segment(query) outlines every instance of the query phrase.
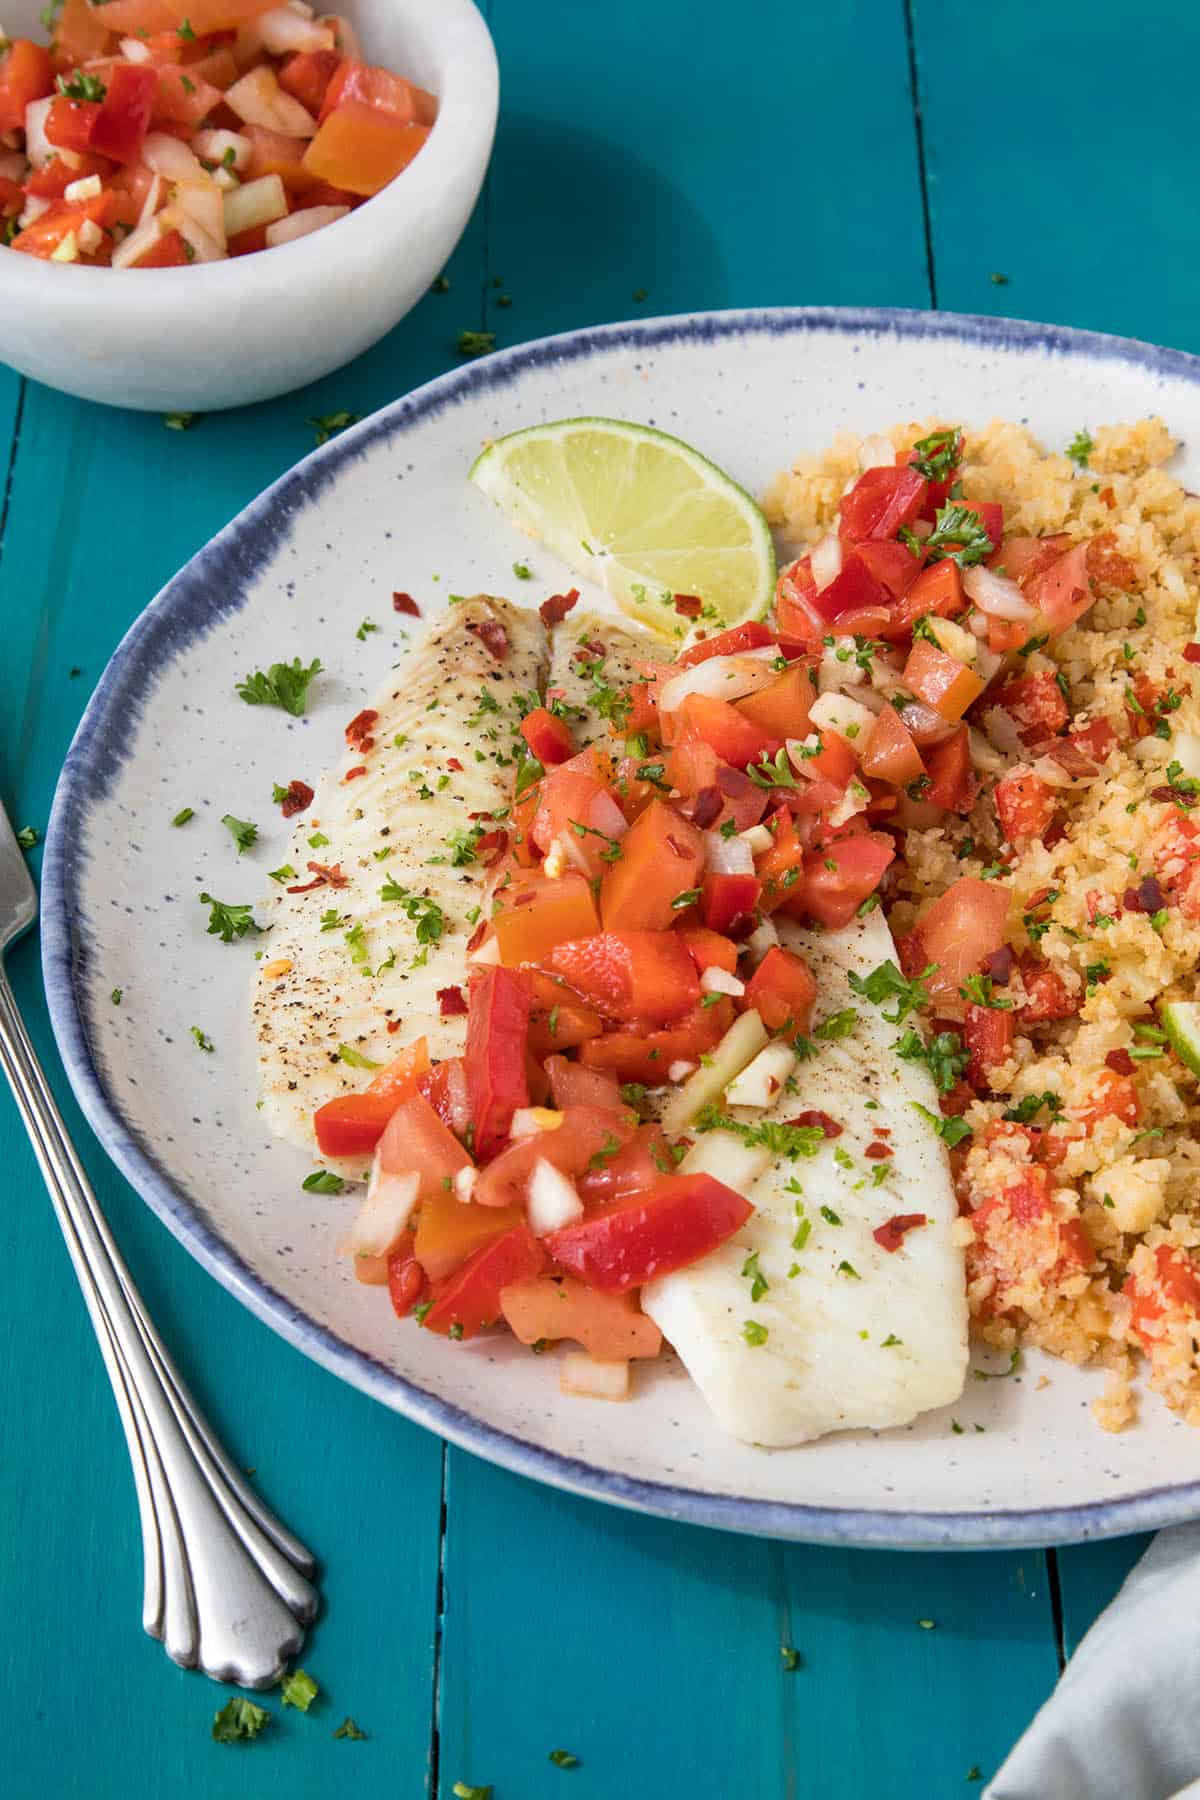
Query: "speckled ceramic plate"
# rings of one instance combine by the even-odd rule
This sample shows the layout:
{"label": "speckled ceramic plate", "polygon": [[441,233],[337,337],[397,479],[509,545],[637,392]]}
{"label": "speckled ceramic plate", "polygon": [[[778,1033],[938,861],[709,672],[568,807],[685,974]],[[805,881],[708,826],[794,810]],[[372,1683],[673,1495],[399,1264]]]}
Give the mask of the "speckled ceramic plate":
{"label": "speckled ceramic plate", "polygon": [[[971,1382],[952,1414],[932,1414],[907,1431],[843,1434],[791,1452],[762,1452],[721,1437],[677,1363],[639,1371],[637,1399],[615,1407],[560,1398],[553,1368],[500,1338],[457,1347],[394,1319],[384,1293],[359,1287],[333,1248],[355,1200],[303,1193],[304,1157],[269,1138],[257,1118],[246,1000],[254,942],[224,946],[206,934],[199,890],[251,900],[287,841],[277,813],[253,853],[239,859],[218,820],[228,810],[267,816],[247,802],[281,776],[312,775],[337,757],[343,725],[399,653],[390,593],[408,589],[430,614],[451,591],[506,590],[516,546],[504,521],[465,479],[483,439],[534,422],[593,412],[653,423],[690,440],[754,492],[798,449],[820,447],[843,425],[866,432],[901,417],[1016,418],[1061,446],[1079,425],[1161,412],[1184,442],[1200,447],[1200,362],[1182,354],[1055,328],[944,315],[800,310],[686,317],[580,332],[504,352],[450,374],[365,421],[286,475],[197,556],[147,608],[115,653],[81,724],[62,774],[47,844],[43,888],[45,981],[59,1046],[80,1103],[108,1153],[189,1251],[268,1324],[346,1380],[459,1444],[542,1481],[671,1517],[768,1535],[893,1546],[1039,1544],[1139,1530],[1200,1515],[1200,1438],[1148,1398],[1142,1423],[1116,1439],[1098,1431],[1087,1410],[1100,1378],[1034,1357],[1015,1380]],[[233,685],[246,671],[295,654],[327,665],[306,719],[242,704]],[[537,597],[562,582],[548,555],[533,554]],[[197,1054],[192,1023],[216,1040],[217,1054]],[[184,801],[198,814],[185,832],[169,823]],[[1186,454],[1183,471],[1200,487],[1200,451]],[[354,629],[365,615],[382,627],[360,643]]]}

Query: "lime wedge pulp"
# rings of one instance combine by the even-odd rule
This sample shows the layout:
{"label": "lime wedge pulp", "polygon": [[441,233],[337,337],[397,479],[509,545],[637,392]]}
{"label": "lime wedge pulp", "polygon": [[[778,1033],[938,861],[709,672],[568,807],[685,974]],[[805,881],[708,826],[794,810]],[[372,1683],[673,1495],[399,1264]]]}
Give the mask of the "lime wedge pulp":
{"label": "lime wedge pulp", "polygon": [[1163,1003],[1160,1008],[1160,1020],[1169,1042],[1185,1066],[1194,1074],[1200,1075],[1200,1002],[1171,1001]]}
{"label": "lime wedge pulp", "polygon": [[607,588],[623,611],[665,636],[684,622],[674,604],[676,594],[700,598],[708,628],[731,626],[764,615],[773,597],[776,567],[770,528],[752,498],[704,456],[678,439],[648,427],[617,420],[584,417],[531,427],[495,440],[475,461],[469,476],[524,532],[540,540],[581,576]]}

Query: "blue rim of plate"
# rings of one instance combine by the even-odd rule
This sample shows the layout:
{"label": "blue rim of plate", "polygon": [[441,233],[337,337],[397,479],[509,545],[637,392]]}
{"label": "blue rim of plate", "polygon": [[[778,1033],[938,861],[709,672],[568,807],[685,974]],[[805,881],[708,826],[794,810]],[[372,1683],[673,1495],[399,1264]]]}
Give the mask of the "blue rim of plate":
{"label": "blue rim of plate", "polygon": [[203,1221],[123,1115],[92,1058],[84,999],[74,980],[82,930],[83,845],[89,807],[101,799],[137,741],[131,726],[162,665],[244,602],[245,589],[286,538],[296,512],[316,502],[340,469],[375,443],[402,435],[420,421],[487,390],[509,387],[528,370],[617,347],[646,352],[683,341],[706,345],[739,335],[781,337],[814,333],[954,340],[997,349],[1115,362],[1200,385],[1200,357],[1128,339],[1075,329],[985,316],[886,309],[784,308],[690,314],[594,327],[532,341],[449,372],[402,397],[309,456],[262,493],[176,575],[138,617],[117,646],[76,731],[59,780],[47,833],[42,876],[42,964],[51,1022],[65,1069],[81,1108],[110,1159],[190,1253],[262,1321],[331,1372],[454,1444],[539,1482],[614,1504],[694,1524],[782,1539],[875,1547],[967,1549],[1029,1547],[1110,1537],[1192,1520],[1200,1515],[1200,1482],[1151,1489],[1115,1500],[1052,1508],[963,1512],[831,1508],[730,1496],[636,1478],[529,1444],[417,1386],[308,1317],[258,1275]]}

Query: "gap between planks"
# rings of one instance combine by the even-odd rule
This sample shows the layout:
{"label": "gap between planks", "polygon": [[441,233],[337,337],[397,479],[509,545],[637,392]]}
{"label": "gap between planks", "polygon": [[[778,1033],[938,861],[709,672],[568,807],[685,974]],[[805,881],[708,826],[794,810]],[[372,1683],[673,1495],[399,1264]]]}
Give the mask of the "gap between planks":
{"label": "gap between planks", "polygon": [[926,272],[930,308],[937,310],[938,300],[923,118],[918,72],[914,18],[914,0],[903,0],[904,24],[918,166],[925,249]]}

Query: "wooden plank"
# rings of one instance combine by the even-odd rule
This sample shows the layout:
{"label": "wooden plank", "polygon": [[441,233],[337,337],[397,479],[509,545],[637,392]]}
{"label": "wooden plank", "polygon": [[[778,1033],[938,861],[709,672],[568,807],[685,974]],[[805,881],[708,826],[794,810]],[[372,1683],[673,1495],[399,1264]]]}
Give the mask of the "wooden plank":
{"label": "wooden plank", "polygon": [[1073,1655],[1080,1640],[1104,1608],[1111,1602],[1125,1578],[1152,1540],[1150,1535],[1142,1534],[1098,1544],[1074,1546],[1060,1550],[1057,1555],[1062,1601],[1063,1646],[1066,1656]]}
{"label": "wooden plank", "polygon": [[[17,1800],[95,1800],[126,1793],[131,1769],[139,1790],[215,1800],[247,1794],[247,1756],[253,1790],[325,1797],[348,1765],[360,1780],[419,1783],[430,1745],[443,1449],[437,1440],[385,1413],[302,1358],[253,1319],[188,1258],[105,1163],[59,1078],[54,1079],[68,1122],[151,1311],[234,1453],[257,1467],[263,1491],[323,1558],[326,1614],[302,1660],[327,1692],[307,1718],[280,1710],[265,1737],[250,1747],[218,1748],[207,1732],[225,1691],[173,1669],[140,1629],[140,1559],[133,1493],[117,1419],[52,1215],[13,1109],[0,1100],[0,1163],[7,1181],[0,1216],[0,1347],[10,1404],[0,1411],[0,1542],[29,1552],[0,1558],[0,1608],[5,1618],[0,1683],[19,1713],[33,1721],[5,1790]],[[187,433],[168,432],[160,419],[86,405],[29,384],[0,565],[4,652],[0,659],[0,791],[16,822],[44,827],[58,771],[79,714],[118,637],[165,579],[262,487],[313,446],[311,417],[343,409],[366,413],[450,365],[457,329],[481,323],[482,208],[449,267],[451,295],[430,295],[384,343],[345,372],[269,405],[199,420]],[[33,942],[11,957],[14,985],[47,1067],[56,1066]],[[10,443],[18,383],[0,377],[0,445]],[[350,1712],[370,1737],[364,1744],[333,1740],[331,1731]],[[90,1729],[66,1732],[56,1724],[84,1693]]]}
{"label": "wooden plank", "polygon": [[[1193,128],[1193,71],[1200,48],[1200,12],[1175,4],[1161,11],[1155,32],[1130,32],[1128,11],[1110,3],[1089,6],[1083,36],[1076,9],[1022,0],[972,13],[965,35],[962,10],[949,0],[913,0],[916,60],[922,108],[939,307],[1088,326],[1190,349],[1200,348],[1194,289],[1194,247],[1187,207],[1179,202],[1200,181],[1200,143]],[[1008,276],[1007,286],[991,282],[992,272]]]}

